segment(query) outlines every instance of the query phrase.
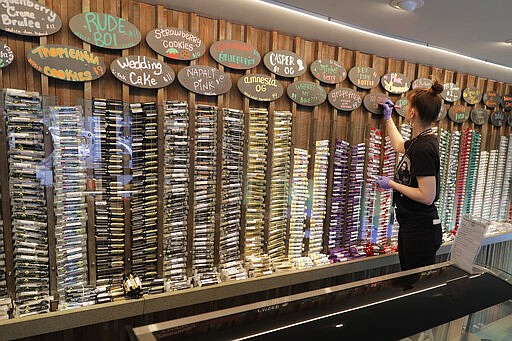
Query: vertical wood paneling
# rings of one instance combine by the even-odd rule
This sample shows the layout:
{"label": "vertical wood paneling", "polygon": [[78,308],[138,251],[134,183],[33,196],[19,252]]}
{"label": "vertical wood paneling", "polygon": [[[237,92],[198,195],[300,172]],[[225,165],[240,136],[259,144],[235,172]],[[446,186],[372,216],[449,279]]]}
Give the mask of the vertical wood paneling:
{"label": "vertical wood paneling", "polygon": [[[272,119],[274,110],[288,110],[292,112],[292,148],[308,149],[310,156],[309,175],[312,180],[316,140],[327,139],[331,141],[328,174],[327,201],[327,218],[331,207],[333,144],[338,137],[352,144],[364,142],[371,127],[384,128],[382,118],[369,113],[362,107],[350,113],[338,111],[326,103],[313,108],[298,105],[292,102],[285,93],[279,100],[269,103],[263,103],[247,99],[238,91],[236,83],[242,75],[252,73],[269,74],[280,82],[285,89],[295,80],[270,74],[262,62],[254,69],[243,71],[231,69],[217,64],[209,54],[209,48],[213,42],[222,39],[231,39],[245,41],[260,52],[262,59],[267,52],[280,49],[294,51],[305,59],[308,67],[317,58],[332,58],[342,63],[348,71],[354,66],[371,66],[381,75],[391,72],[402,72],[412,81],[417,78],[429,78],[438,80],[442,83],[451,82],[458,84],[463,91],[465,87],[476,86],[484,93],[489,90],[496,90],[500,95],[511,94],[511,84],[499,82],[439,68],[348,50],[318,41],[308,41],[301,38],[256,28],[177,11],[130,0],[70,1],[40,0],[59,14],[63,22],[62,30],[53,35],[41,38],[18,36],[1,31],[0,38],[12,48],[15,54],[15,62],[0,71],[1,84],[3,88],[24,89],[55,97],[59,105],[76,105],[79,99],[96,97],[122,100],[126,103],[156,101],[160,111],[158,124],[159,138],[159,164],[163,163],[163,121],[161,106],[164,99],[188,101],[190,109],[189,136],[195,136],[195,107],[197,103],[242,109],[247,113],[250,107],[269,108],[269,141],[272,141]],[[42,43],[78,45],[102,57],[109,70],[110,63],[118,57],[133,54],[157,58],[171,66],[176,74],[184,67],[191,65],[209,65],[223,69],[232,81],[232,89],[224,95],[217,97],[197,95],[189,92],[180,85],[177,79],[168,87],[158,90],[132,88],[118,81],[109,71],[100,79],[83,84],[50,79],[36,71],[26,62],[26,56],[32,48]],[[69,19],[75,15],[89,10],[123,17],[139,28],[143,39],[138,46],[121,51],[100,48],[83,42],[70,31],[68,25]],[[159,56],[149,48],[145,40],[146,34],[155,27],[177,27],[190,31],[202,39],[207,48],[205,55],[194,61],[178,61]],[[482,133],[482,151],[498,148],[499,136],[509,134],[511,129],[508,125],[500,128],[492,126],[489,122],[480,127],[469,121],[462,124],[452,123],[447,116],[437,126],[449,130],[460,130],[470,127]],[[12,272],[7,276],[9,293],[13,294],[12,257],[12,244],[10,240],[10,218],[9,192],[6,180],[2,180],[2,207],[5,226],[4,238],[6,242],[7,270]],[[90,281],[95,284],[94,198],[88,195],[88,253]],[[347,79],[337,85],[322,84],[308,72],[299,79],[313,81],[322,86],[327,92],[338,87],[355,88],[362,98],[370,92],[384,92],[381,86],[371,90],[358,89]],[[0,163],[2,179],[8,179],[6,160],[7,156],[5,134],[0,132]],[[126,203],[126,252],[130,256],[130,207],[128,199]],[[189,235],[192,235],[193,219],[193,181],[189,185]],[[159,221],[158,272],[162,274],[162,220]],[[49,226],[50,235],[54,225],[52,192],[48,189]],[[481,103],[468,106],[462,98],[455,103],[444,103],[447,108],[456,104],[463,104],[469,109],[486,107]],[[52,258],[52,293],[55,293],[55,254]],[[219,113],[218,149],[221,147],[222,114]],[[158,206],[159,216],[163,213],[162,193],[160,189]],[[219,194],[221,165],[219,161],[217,185],[217,198]],[[268,170],[271,165],[272,147],[269,143]],[[191,158],[189,175],[193,179],[194,162]],[[396,114],[393,118],[398,126],[404,120]],[[190,139],[190,154],[194,154],[194,141]],[[163,183],[163,173],[159,171],[159,189]],[[268,217],[266,212],[265,233],[268,236]],[[402,96],[389,94],[394,102]],[[216,226],[216,244],[218,248],[218,220]],[[46,145],[51,151],[51,141],[47,137]],[[329,225],[326,218],[323,229],[328,230]],[[5,129],[4,122],[0,120],[0,128]],[[216,205],[216,212],[219,217],[220,206]],[[242,213],[242,227],[246,217]],[[489,114],[496,110],[486,108]],[[241,238],[242,258],[244,246]],[[91,113],[86,109],[86,119]],[[53,240],[50,249],[55,249]],[[267,199],[265,208],[270,207]],[[244,171],[244,184],[247,177]]]}

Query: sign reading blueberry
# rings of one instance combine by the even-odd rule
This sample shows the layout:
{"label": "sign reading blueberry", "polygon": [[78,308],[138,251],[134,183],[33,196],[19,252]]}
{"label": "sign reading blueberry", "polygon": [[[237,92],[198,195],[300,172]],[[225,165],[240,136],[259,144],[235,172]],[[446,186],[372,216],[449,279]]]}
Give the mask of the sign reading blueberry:
{"label": "sign reading blueberry", "polygon": [[260,63],[261,59],[259,52],[254,48],[245,42],[234,40],[222,40],[213,43],[210,48],[210,54],[216,61],[225,66],[235,69],[245,70],[246,69],[250,69],[256,66]]}

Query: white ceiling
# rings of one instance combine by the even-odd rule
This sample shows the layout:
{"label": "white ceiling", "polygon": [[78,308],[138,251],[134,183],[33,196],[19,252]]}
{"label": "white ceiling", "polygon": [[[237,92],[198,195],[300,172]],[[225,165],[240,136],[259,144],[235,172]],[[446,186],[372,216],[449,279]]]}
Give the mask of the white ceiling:
{"label": "white ceiling", "polygon": [[[435,66],[508,83],[512,83],[512,46],[503,42],[512,38],[512,0],[424,0],[424,6],[411,13],[401,10],[397,10],[389,6],[389,0],[284,0],[272,1],[244,0],[143,0],[146,2],[163,5],[167,8],[196,13],[206,16],[277,31],[288,34],[301,36],[307,39],[324,41],[344,47],[382,56],[408,60],[412,62]],[[334,24],[327,20],[337,20],[356,28],[416,43],[420,45],[404,43]],[[447,53],[444,49],[488,62],[485,63]],[[321,19],[301,14],[300,9],[304,12],[317,14]],[[275,4],[282,4],[299,11],[276,7]],[[434,50],[425,46],[437,47],[443,50]]]}

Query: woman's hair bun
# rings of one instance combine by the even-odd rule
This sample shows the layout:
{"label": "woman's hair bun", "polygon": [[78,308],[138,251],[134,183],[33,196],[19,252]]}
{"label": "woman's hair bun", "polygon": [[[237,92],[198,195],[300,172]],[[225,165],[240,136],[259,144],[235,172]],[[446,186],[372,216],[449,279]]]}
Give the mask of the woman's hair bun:
{"label": "woman's hair bun", "polygon": [[435,96],[439,94],[443,91],[444,87],[438,81],[434,81],[431,87],[430,92]]}

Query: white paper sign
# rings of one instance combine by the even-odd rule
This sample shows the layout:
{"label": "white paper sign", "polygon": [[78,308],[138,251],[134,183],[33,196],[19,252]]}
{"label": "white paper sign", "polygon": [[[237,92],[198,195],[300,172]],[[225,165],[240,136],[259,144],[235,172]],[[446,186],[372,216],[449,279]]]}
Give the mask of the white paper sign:
{"label": "white paper sign", "polygon": [[464,216],[459,227],[451,250],[450,261],[456,266],[469,273],[474,273],[473,265],[481,244],[483,238],[490,223],[487,221],[473,218],[469,216]]}

